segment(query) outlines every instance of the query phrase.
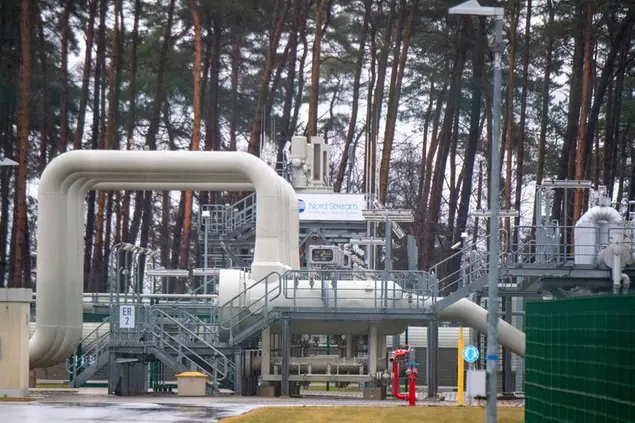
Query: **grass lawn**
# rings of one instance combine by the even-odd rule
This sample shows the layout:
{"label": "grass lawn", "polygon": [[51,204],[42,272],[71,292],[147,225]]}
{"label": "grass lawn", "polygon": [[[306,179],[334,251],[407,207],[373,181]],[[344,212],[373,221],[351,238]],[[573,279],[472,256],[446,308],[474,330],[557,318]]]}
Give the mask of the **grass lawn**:
{"label": "grass lawn", "polygon": [[[241,416],[226,419],[222,421],[229,423],[279,423],[283,422],[304,423],[319,423],[350,422],[371,423],[403,421],[411,421],[435,423],[480,423],[484,421],[486,409],[474,407],[374,407],[326,407],[269,407],[252,411]],[[498,408],[498,423],[524,423],[524,408]]]}

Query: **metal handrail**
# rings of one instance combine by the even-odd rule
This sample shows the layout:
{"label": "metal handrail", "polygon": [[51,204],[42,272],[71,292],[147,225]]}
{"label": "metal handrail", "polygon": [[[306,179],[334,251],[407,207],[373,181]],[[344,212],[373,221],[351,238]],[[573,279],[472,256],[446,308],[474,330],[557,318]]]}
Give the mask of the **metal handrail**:
{"label": "metal handrail", "polygon": [[[67,361],[66,365],[66,369],[69,374],[73,376],[73,380],[87,367],[86,363],[90,364],[94,361],[98,361],[98,358],[104,350],[108,349],[110,338],[110,332],[107,331],[100,335],[97,331],[97,336],[94,341],[88,344],[87,348],[83,349],[81,357],[74,353]],[[102,326],[104,322],[91,332],[91,335],[96,332],[98,328]],[[89,335],[83,339],[87,339]]]}
{"label": "metal handrail", "polygon": [[[282,276],[276,271],[270,273],[266,276],[238,293],[219,308],[221,317],[224,309],[229,308],[229,317],[219,323],[219,325],[222,329],[230,331],[230,338],[232,338],[232,331],[234,327],[253,315],[260,314],[263,310],[266,318],[269,302],[277,298],[281,292],[281,284]],[[240,307],[238,312],[234,314],[234,302],[242,298],[246,298],[246,294],[257,286],[264,282],[265,286],[265,293],[258,298],[243,307]],[[271,291],[269,289],[269,278],[275,275],[278,279],[278,283],[272,282],[274,285]],[[250,312],[242,318],[235,320],[238,314],[246,310]],[[253,306],[264,300],[263,304],[254,310]],[[275,293],[273,297],[269,298],[271,293]]]}
{"label": "metal handrail", "polygon": [[[318,291],[326,309],[333,310],[339,308],[342,300],[350,304],[351,301],[373,301],[377,309],[396,308],[396,302],[402,298],[409,299],[411,304],[410,308],[423,310],[426,306],[425,302],[432,294],[430,287],[430,275],[423,271],[392,271],[382,270],[376,271],[362,270],[311,269],[313,270],[292,270],[285,272],[282,278],[283,287],[282,291],[285,298],[293,301],[292,308],[298,308],[297,300],[315,300]],[[341,281],[359,281],[354,284],[347,283],[343,286],[338,284]],[[309,287],[297,283],[301,280],[309,281]]]}
{"label": "metal handrail", "polygon": [[[177,354],[177,358],[184,358],[194,367],[200,372],[214,378],[212,374],[198,364],[184,353],[184,352],[199,359],[204,362],[209,362],[204,358],[195,352],[172,335],[154,323],[151,328],[151,333],[154,337],[160,339],[160,350],[164,351],[166,346],[168,347]],[[219,373],[221,377],[216,376],[215,381],[221,381],[229,376],[229,369],[227,357],[220,353],[220,357],[223,359],[224,365],[224,372],[218,369],[218,358],[214,360],[212,365],[215,371]],[[175,343],[165,342],[166,338],[171,340]],[[153,330],[152,329],[156,329],[158,333]]]}
{"label": "metal handrail", "polygon": [[[172,311],[181,318],[188,319],[196,324],[197,328],[203,328],[203,334],[202,338],[205,339],[209,338],[209,342],[219,341],[218,340],[219,335],[218,330],[218,322],[213,322],[207,323],[202,320],[197,316],[189,312],[183,308],[171,307]],[[218,317],[217,310],[215,314],[213,311],[210,315],[212,317]],[[212,328],[216,328],[216,331],[213,331]],[[165,307],[161,310],[165,311]],[[201,337],[196,331],[197,335]]]}
{"label": "metal handrail", "polygon": [[[153,319],[154,315],[159,314],[171,321],[171,323],[175,324],[179,329],[184,331],[188,334],[201,342],[205,347],[209,348],[213,351],[215,355],[220,356],[224,360],[225,366],[225,372],[227,372],[227,366],[228,359],[224,354],[211,344],[205,340],[185,326],[180,322],[175,319],[163,310],[158,308],[153,308],[150,312],[151,319],[150,320],[152,327],[156,327],[160,329],[163,333],[173,338],[169,333],[163,329],[162,324],[160,327]],[[187,345],[175,339],[180,345],[189,349]]]}
{"label": "metal handrail", "polygon": [[[488,273],[489,253],[487,248],[491,234],[487,236],[469,244],[463,247],[455,253],[431,267],[429,271],[434,277],[437,283],[434,290],[435,296],[439,295],[442,290],[446,290],[454,291],[454,287],[458,288],[461,283],[469,284],[472,281]],[[439,279],[439,270],[457,260],[459,260],[459,266],[455,269],[450,269],[447,274]],[[502,252],[499,256],[499,260],[505,257],[506,252]],[[501,229],[502,234],[506,233]]]}

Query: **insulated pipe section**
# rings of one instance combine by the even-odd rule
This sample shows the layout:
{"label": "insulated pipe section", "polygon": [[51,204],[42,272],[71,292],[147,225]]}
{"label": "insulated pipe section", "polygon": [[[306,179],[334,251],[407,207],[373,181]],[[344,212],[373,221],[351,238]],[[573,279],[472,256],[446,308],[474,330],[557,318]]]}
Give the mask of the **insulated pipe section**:
{"label": "insulated pipe section", "polygon": [[[326,287],[320,287],[320,283],[313,283],[308,280],[293,281],[293,288],[280,290],[280,294],[269,300],[267,307],[327,309],[337,308],[343,310],[348,308],[367,309],[369,313],[376,312],[379,306],[378,301],[383,298],[381,284],[371,280],[339,280],[335,285],[328,283]],[[219,304],[225,304],[233,298],[237,298],[230,307],[221,308],[220,322],[226,322],[231,318],[232,309],[234,314],[247,307],[253,310],[253,314],[241,323],[247,326],[261,319],[265,305],[263,300],[253,301],[238,295],[242,289],[240,270],[220,269],[219,274]],[[465,298],[463,298],[437,313],[438,320],[449,322],[462,322],[482,333],[487,333],[487,311],[483,308]],[[431,308],[433,304],[432,300],[416,296],[410,296],[392,281],[385,281],[384,292],[388,293],[388,303],[396,309],[411,309],[415,304],[422,312]],[[517,355],[524,358],[525,354],[525,334],[502,319],[498,319],[498,337],[499,343]],[[259,283],[249,290],[250,298],[261,299],[265,297],[265,283]],[[323,330],[338,329],[342,322],[312,322],[313,327]],[[399,333],[403,327],[399,321],[391,321],[387,334]],[[266,284],[268,292],[278,292],[275,288],[278,282],[270,279]],[[366,322],[361,315],[360,320],[348,322],[351,327],[360,322]],[[248,281],[247,286],[255,285],[255,281]],[[221,323],[221,330],[226,330]],[[322,296],[324,290],[327,296]]]}
{"label": "insulated pipe section", "polygon": [[[181,190],[206,190],[251,191],[255,187],[250,183],[214,183],[186,182],[190,180],[195,181],[201,178],[188,174],[178,175],[178,179],[184,181],[180,183],[174,182],[175,174],[167,177],[156,174],[146,174],[144,178],[151,178],[158,182],[145,182],[127,177],[112,177],[108,178],[109,174],[93,175],[91,176],[109,179],[111,182],[95,182],[99,179],[80,177],[70,186],[66,205],[67,227],[66,235],[70,251],[81,251],[84,247],[84,224],[83,220],[84,210],[84,199],[88,191],[92,189],[111,190],[166,190],[170,189]],[[50,351],[55,353],[49,358],[52,364],[66,359],[68,349],[73,350],[81,340],[83,313],[75,307],[65,307],[65,318],[62,326],[63,330],[58,331]],[[70,299],[74,305],[79,297],[83,303],[83,283],[76,283],[83,279],[84,274],[82,254],[67,255],[65,270],[74,274],[67,273],[64,279],[65,285],[64,298]]]}
{"label": "insulated pipe section", "polygon": [[[280,216],[290,212],[291,206],[279,199],[289,200],[287,182],[254,155],[236,152],[138,151],[73,151],[61,155],[51,161],[43,173],[39,185],[38,257],[37,268],[39,294],[36,303],[36,332],[30,342],[30,353],[31,367],[42,367],[54,364],[50,359],[68,356],[74,348],[64,352],[75,336],[66,335],[66,328],[72,328],[73,333],[81,324],[81,295],[74,302],[73,295],[65,296],[67,290],[59,289],[59,283],[82,284],[83,278],[74,279],[83,272],[83,256],[73,243],[81,239],[71,227],[66,238],[68,219],[80,213],[79,207],[74,211],[68,207],[69,193],[75,198],[90,188],[84,185],[125,177],[136,182],[155,182],[150,175],[161,175],[174,184],[182,182],[179,177],[184,174],[195,175],[198,182],[213,182],[219,180],[223,183],[250,182],[256,189],[260,206],[257,211],[256,244],[252,269],[255,278],[260,278],[272,271],[282,271],[288,267],[288,243],[283,241],[300,235],[289,233],[294,226],[284,227]],[[63,267],[74,254],[81,265],[66,272]],[[65,315],[59,316],[59,310],[66,307],[79,309],[76,314],[70,309]],[[82,179],[106,173],[111,176],[101,176],[90,183]],[[74,221],[83,222],[83,208],[79,218]],[[227,181],[234,176],[233,182]]]}
{"label": "insulated pipe section", "polygon": [[605,236],[605,244],[612,241],[608,239],[609,228],[623,225],[622,218],[618,211],[611,207],[605,206],[594,206],[581,216],[575,225],[574,232],[574,258],[575,264],[585,264],[592,265],[595,261],[598,247],[602,242]]}
{"label": "insulated pipe section", "polygon": [[[202,178],[191,174],[163,176],[159,174],[144,174],[144,180],[152,179],[158,182],[130,182],[130,177],[114,176],[93,173],[94,178],[87,182],[85,177],[78,179],[78,189],[69,191],[69,203],[75,202],[79,208],[79,214],[69,214],[68,225],[79,225],[75,230],[78,251],[83,248],[83,215],[84,199],[87,193],[99,178],[106,179],[112,182],[101,182],[102,188],[117,189],[118,186],[136,190],[141,189],[165,189],[169,186],[173,186],[177,189],[229,189],[236,190],[244,188],[250,190],[254,188],[253,184],[225,182],[221,183],[205,183],[187,182],[191,180],[196,181]],[[81,340],[81,323],[82,319],[81,310],[76,310],[72,307],[66,307],[67,316],[64,335],[60,346],[59,334],[52,351],[58,350],[50,359],[53,363],[66,359],[69,350],[72,351]],[[69,281],[83,277],[83,263],[76,260],[84,257],[80,254],[69,257],[66,269],[75,269],[80,273],[66,280]],[[76,284],[70,283],[66,294],[68,298],[81,297],[83,293],[82,284]],[[289,204],[287,214],[281,212],[281,216],[291,220],[298,216],[297,200],[291,204],[284,200],[282,204]],[[171,182],[176,178],[183,182],[175,184]],[[73,210],[70,204],[68,209]],[[74,323],[79,322],[79,327]],[[280,225],[285,228],[288,225]],[[295,205],[295,212],[292,210]]]}
{"label": "insulated pipe section", "polygon": [[[485,334],[487,333],[487,318],[488,312],[483,308],[465,298],[464,298],[447,307],[438,313],[437,316],[440,321],[455,321],[462,322],[479,332]],[[516,328],[503,320],[499,318],[498,323],[498,340],[500,344],[522,358],[525,358],[525,344],[526,338],[525,333]]]}

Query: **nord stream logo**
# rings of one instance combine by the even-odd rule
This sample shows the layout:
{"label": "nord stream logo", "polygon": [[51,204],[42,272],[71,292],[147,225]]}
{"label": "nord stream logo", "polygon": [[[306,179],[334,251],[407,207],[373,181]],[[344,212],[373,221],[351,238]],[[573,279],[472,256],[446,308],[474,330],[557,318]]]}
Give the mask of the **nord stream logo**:
{"label": "nord stream logo", "polygon": [[306,208],[305,202],[302,199],[298,199],[298,205],[299,213],[302,213]]}
{"label": "nord stream logo", "polygon": [[358,212],[359,206],[355,204],[334,202],[313,202],[309,201],[306,209],[310,212],[327,213],[331,212],[340,213],[353,213]]}

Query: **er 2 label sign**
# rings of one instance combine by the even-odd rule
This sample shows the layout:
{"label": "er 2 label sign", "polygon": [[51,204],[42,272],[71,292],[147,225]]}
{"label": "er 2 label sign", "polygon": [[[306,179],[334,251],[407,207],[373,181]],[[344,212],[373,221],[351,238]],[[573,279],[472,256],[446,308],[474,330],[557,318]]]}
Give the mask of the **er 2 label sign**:
{"label": "er 2 label sign", "polygon": [[135,306],[121,305],[119,311],[120,311],[119,316],[119,328],[135,328]]}

